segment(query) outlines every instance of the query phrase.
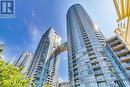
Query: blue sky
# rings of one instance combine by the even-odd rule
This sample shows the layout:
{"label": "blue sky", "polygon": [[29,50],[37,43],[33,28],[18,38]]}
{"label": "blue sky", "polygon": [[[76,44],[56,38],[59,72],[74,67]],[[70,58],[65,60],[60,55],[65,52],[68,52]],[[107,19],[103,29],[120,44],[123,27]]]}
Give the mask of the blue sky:
{"label": "blue sky", "polygon": [[[5,43],[5,59],[8,61],[12,59],[14,57],[18,58],[22,51],[27,50],[33,53],[34,53],[35,49],[36,48],[38,43],[41,36],[50,26],[53,27],[62,38],[63,43],[64,42],[67,40],[66,37],[66,14],[69,7],[74,4],[78,3],[82,5],[86,10],[93,20],[100,28],[100,29],[107,38],[115,34],[113,32],[116,27],[116,14],[113,2],[113,0],[16,0],[16,17],[13,19],[0,19],[0,41],[4,43]],[[67,59],[66,52],[62,53],[61,56],[62,60],[61,58],[60,70],[59,75],[60,73],[60,80],[62,81],[66,81],[67,79],[67,71],[68,73]]]}

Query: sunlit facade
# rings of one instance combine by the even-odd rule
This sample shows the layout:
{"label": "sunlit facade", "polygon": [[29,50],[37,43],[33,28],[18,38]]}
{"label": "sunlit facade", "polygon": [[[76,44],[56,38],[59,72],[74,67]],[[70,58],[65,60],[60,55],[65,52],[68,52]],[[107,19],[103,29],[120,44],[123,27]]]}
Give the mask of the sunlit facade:
{"label": "sunlit facade", "polygon": [[[109,60],[108,56],[106,55],[106,51],[104,50],[105,46],[105,40],[103,36],[100,31],[99,31],[90,17],[81,5],[77,4],[69,8],[67,15],[67,30],[68,48],[68,56],[69,82],[69,87],[122,87],[121,85],[124,83],[120,82],[121,79],[120,78],[118,79],[118,74],[115,73],[115,69]],[[118,80],[119,80],[119,82],[117,81]]]}

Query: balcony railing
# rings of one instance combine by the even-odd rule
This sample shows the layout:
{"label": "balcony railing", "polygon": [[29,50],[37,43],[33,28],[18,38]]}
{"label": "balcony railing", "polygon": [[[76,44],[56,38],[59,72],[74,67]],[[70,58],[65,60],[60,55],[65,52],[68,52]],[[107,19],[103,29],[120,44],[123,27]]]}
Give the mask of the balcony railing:
{"label": "balcony railing", "polygon": [[104,73],[100,70],[99,70],[94,72],[95,74],[96,75],[100,75]]}
{"label": "balcony railing", "polygon": [[117,56],[121,56],[125,55],[129,53],[129,51],[130,50],[124,49],[120,51],[118,51],[116,52]]}
{"label": "balcony railing", "polygon": [[121,42],[118,40],[115,41],[110,43],[111,47],[112,46],[119,44]]}
{"label": "balcony railing", "polygon": [[130,54],[129,56],[125,56],[120,58],[121,60],[121,62],[130,62]]}
{"label": "balcony railing", "polygon": [[98,65],[93,65],[93,69],[96,70],[102,68]]}
{"label": "balcony railing", "polygon": [[119,44],[119,45],[113,47],[113,49],[114,51],[123,49],[125,46],[123,44]]}
{"label": "balcony railing", "polygon": [[124,64],[125,68],[128,70],[130,70],[130,64]]}
{"label": "balcony railing", "polygon": [[94,64],[98,63],[100,62],[96,59],[95,59],[90,62]]}
{"label": "balcony railing", "polygon": [[96,53],[93,51],[89,51],[88,54],[91,54],[89,55]]}

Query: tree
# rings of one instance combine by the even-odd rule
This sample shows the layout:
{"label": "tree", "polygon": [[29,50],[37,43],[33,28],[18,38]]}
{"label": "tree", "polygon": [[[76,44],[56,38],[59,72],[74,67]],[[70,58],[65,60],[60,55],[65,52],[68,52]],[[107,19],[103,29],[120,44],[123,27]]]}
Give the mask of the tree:
{"label": "tree", "polygon": [[47,83],[43,86],[46,87],[51,87],[49,83]]}
{"label": "tree", "polygon": [[28,87],[29,84],[31,79],[30,78],[26,78],[25,76],[20,73],[20,68],[17,68],[12,65],[7,63],[0,59],[0,87]]}

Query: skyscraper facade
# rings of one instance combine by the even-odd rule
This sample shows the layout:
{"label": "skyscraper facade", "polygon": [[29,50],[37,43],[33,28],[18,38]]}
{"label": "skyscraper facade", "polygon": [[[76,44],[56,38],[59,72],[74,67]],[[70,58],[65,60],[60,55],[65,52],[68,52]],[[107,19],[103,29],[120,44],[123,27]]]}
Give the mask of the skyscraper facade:
{"label": "skyscraper facade", "polygon": [[68,54],[69,76],[69,87],[122,87],[121,84],[122,84],[121,82],[117,82],[118,78],[118,76],[115,72],[115,69],[109,59],[104,49],[106,44],[103,36],[100,31],[99,31],[90,17],[81,5],[77,4],[69,8],[67,15],[67,30],[68,48]]}
{"label": "skyscraper facade", "polygon": [[59,72],[58,74],[59,70],[59,64],[60,60],[59,55],[54,55],[52,56],[47,60],[44,73],[44,78],[43,85],[48,84],[52,87],[58,87],[58,76]]}
{"label": "skyscraper facade", "polygon": [[23,67],[23,70],[22,68],[21,73],[25,73],[27,71],[28,72],[30,65],[32,57],[32,53],[28,52],[29,51],[24,51],[20,56],[14,63],[14,66],[19,67]]}
{"label": "skyscraper facade", "polygon": [[107,45],[106,47],[109,52],[109,53],[106,54],[110,54],[108,55],[112,57],[110,59],[114,66],[116,70],[116,73],[118,73],[120,78],[121,78],[121,81],[127,85],[124,87],[128,87],[130,86],[129,82],[130,84],[129,78],[130,80],[130,49],[129,51],[125,43],[117,36],[114,36],[108,39],[107,40]]}
{"label": "skyscraper facade", "polygon": [[[50,79],[49,80],[49,81],[46,80],[47,76],[47,74],[53,70],[54,72],[53,66],[52,66],[54,63],[55,67],[58,67],[58,63],[56,62],[59,60],[57,60],[59,56],[53,57],[52,60],[50,59],[52,54],[53,54],[55,50],[61,43],[61,37],[57,34],[53,28],[49,28],[47,32],[45,32],[41,38],[41,39],[35,52],[33,58],[31,62],[31,66],[29,72],[29,76],[33,78],[33,81],[36,85],[36,87],[41,87],[45,84],[47,83],[45,82],[49,83]],[[52,67],[50,68],[47,67],[47,65],[51,65]],[[55,77],[56,77],[56,73],[54,73],[52,72]],[[49,72],[45,73],[48,69]],[[54,77],[50,77],[48,78],[53,78]],[[56,78],[55,81],[56,82],[57,82]]]}
{"label": "skyscraper facade", "polygon": [[59,77],[59,72],[58,74],[59,70],[59,66],[60,58],[59,59],[60,55],[59,54],[67,50],[67,42],[64,43],[57,47],[48,60],[47,60],[44,73],[44,78],[43,85],[47,84],[46,83],[50,85],[52,87],[58,87],[59,83],[58,79]]}

